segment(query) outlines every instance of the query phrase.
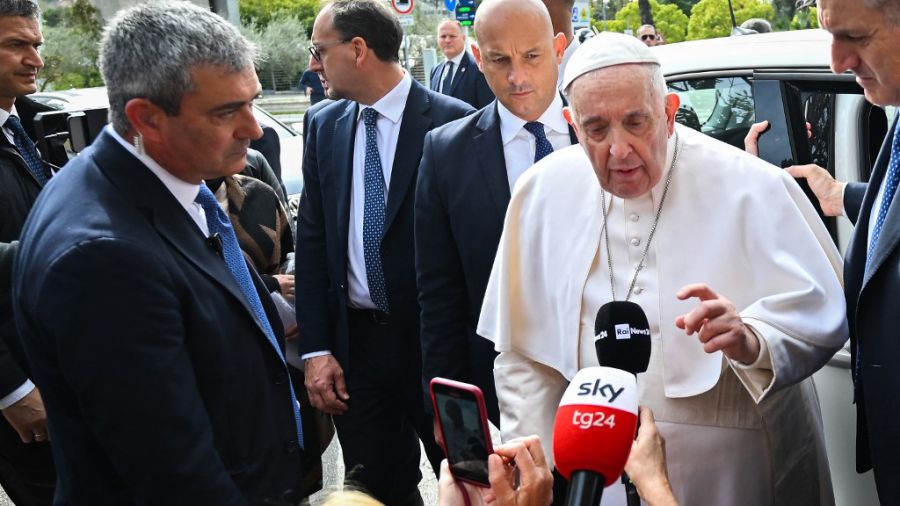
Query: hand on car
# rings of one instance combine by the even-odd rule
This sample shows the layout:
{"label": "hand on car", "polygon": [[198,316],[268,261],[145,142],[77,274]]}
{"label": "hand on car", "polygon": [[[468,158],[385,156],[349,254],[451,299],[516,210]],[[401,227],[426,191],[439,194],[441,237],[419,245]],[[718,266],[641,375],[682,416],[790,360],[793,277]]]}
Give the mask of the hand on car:
{"label": "hand on car", "polygon": [[692,311],[676,318],[675,325],[690,336],[696,333],[706,352],[722,351],[727,358],[746,364],[754,363],[759,355],[760,344],[755,334],[745,326],[737,310],[731,301],[716,293],[707,284],[699,283],[683,286],[675,296],[680,300],[698,298],[700,302]]}
{"label": "hand on car", "polygon": [[305,361],[305,384],[311,404],[316,408],[328,414],[335,415],[343,414],[348,408],[346,402],[350,399],[347,391],[343,371],[334,356],[329,354],[310,358]]}

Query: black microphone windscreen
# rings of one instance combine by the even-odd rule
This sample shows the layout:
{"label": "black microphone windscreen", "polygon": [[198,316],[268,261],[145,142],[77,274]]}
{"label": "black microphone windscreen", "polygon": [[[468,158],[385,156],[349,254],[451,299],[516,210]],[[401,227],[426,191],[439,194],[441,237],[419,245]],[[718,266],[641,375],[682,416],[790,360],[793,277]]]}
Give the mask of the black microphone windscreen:
{"label": "black microphone windscreen", "polygon": [[638,304],[627,301],[615,301],[604,304],[599,310],[595,322],[595,348],[600,366],[610,367],[630,372],[634,374],[645,372],[649,364],[651,346],[650,341],[650,329],[646,315]]}

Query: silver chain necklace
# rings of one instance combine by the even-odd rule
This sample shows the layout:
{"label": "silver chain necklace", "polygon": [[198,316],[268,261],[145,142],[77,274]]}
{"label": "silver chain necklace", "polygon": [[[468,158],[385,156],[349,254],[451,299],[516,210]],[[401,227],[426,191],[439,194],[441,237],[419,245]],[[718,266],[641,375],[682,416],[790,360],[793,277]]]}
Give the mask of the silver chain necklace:
{"label": "silver chain necklace", "polygon": [[[669,168],[663,191],[649,235],[639,263],[636,268],[624,301],[629,301],[633,291],[638,275],[642,269],[658,224],[661,215],[661,211],[667,195],[675,165],[677,161],[679,152],[679,137],[677,131],[675,131],[675,146],[672,161]],[[605,191],[601,186],[601,200],[603,215],[603,229],[607,255],[611,291],[613,301],[616,301],[615,288],[615,283],[610,248],[610,242],[608,236],[608,216]]]}

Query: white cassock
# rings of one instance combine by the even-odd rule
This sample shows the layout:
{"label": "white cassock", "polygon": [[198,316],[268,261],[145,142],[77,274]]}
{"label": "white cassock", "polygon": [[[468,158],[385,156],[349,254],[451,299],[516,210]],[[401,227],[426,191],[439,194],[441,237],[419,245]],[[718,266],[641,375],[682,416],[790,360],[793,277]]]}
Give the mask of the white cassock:
{"label": "white cassock", "polygon": [[[676,497],[685,505],[797,505],[834,504],[817,395],[810,375],[825,364],[847,337],[841,258],[821,221],[795,181],[783,171],[741,151],[676,124],[680,140],[670,186],[652,243],[631,299],[643,308],[651,325],[652,349],[648,372],[638,376],[641,404],[652,409],[666,443],[668,471]],[[594,344],[594,320],[600,305],[612,300],[598,181],[582,148],[576,145],[547,156],[519,180],[508,209],[504,230],[483,305],[478,333],[493,341],[500,354],[494,364],[503,439],[538,433],[550,456],[552,424],[563,390],[579,368],[598,365]],[[675,318],[692,310],[699,300],[678,301],[674,295],[684,285],[702,282],[734,303],[744,322],[761,339],[762,351],[756,363],[744,366],[715,353],[705,353],[696,335],[688,336],[674,325]],[[643,252],[675,150],[675,136],[670,137],[664,175],[648,195],[626,200],[607,195],[610,250],[618,300],[622,300]],[[603,504],[625,504],[621,485],[605,490]]]}

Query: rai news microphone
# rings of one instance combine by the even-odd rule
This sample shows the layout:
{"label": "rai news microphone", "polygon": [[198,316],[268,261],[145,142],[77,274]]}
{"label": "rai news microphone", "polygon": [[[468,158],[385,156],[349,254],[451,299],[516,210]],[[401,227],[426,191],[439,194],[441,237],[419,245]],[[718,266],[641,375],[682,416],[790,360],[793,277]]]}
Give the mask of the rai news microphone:
{"label": "rai news microphone", "polygon": [[603,488],[614,483],[622,474],[636,434],[638,415],[638,394],[635,376],[629,372],[609,367],[588,367],[579,371],[570,383],[563,396],[555,419],[553,434],[553,452],[556,469],[569,482],[567,506],[594,506],[600,502]]}

